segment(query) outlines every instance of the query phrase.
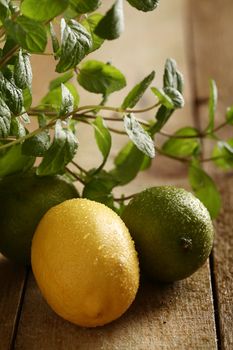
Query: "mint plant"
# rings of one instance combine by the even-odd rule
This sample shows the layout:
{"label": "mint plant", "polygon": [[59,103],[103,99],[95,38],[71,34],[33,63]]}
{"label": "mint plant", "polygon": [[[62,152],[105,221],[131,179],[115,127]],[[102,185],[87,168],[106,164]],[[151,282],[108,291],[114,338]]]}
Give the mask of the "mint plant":
{"label": "mint plant", "polygon": [[[210,84],[209,113],[209,122],[205,129],[200,131],[191,126],[181,128],[171,135],[164,132],[164,127],[176,110],[184,106],[183,90],[184,86],[182,74],[178,70],[175,60],[167,59],[164,70],[163,87],[154,86],[155,73],[153,71],[128,91],[120,106],[108,106],[109,95],[126,87],[126,80],[124,74],[112,64],[88,59],[90,53],[101,48],[105,40],[116,40],[124,29],[124,0],[116,0],[105,14],[101,14],[101,0],[26,0],[20,1],[0,0],[0,178],[18,172],[24,172],[35,166],[36,157],[40,157],[40,162],[36,169],[37,176],[65,174],[73,181],[80,181],[83,185],[82,196],[104,203],[120,213],[128,197],[114,198],[113,189],[118,186],[124,186],[133,180],[140,171],[144,171],[150,167],[152,159],[158,154],[186,163],[190,183],[193,190],[208,208],[213,218],[217,216],[221,205],[220,195],[215,183],[202,167],[206,161],[213,161],[216,166],[224,170],[233,169],[233,139],[223,141],[218,135],[218,131],[224,127],[233,125],[233,107],[227,108],[225,122],[220,125],[215,125],[215,117],[217,102],[217,87],[213,80]],[[46,54],[48,40],[52,42],[53,52],[58,78],[50,82],[48,92],[37,106],[33,106],[32,85],[32,71],[30,61],[30,54]],[[84,169],[74,160],[79,144],[76,133],[80,123],[88,124],[94,131],[97,146],[102,155],[102,161],[97,168]],[[112,133],[127,134],[129,140],[116,157],[113,168],[107,171],[106,166],[111,150]],[[101,96],[99,105],[82,105],[78,94],[79,85],[91,93],[99,94]],[[146,12],[156,10],[159,0],[127,0],[135,9]],[[136,105],[149,87],[154,97],[154,105],[139,110]],[[212,157],[203,159],[203,143],[207,138],[215,142]],[[168,138],[161,146],[157,146],[156,137],[159,133]],[[38,125],[32,132],[27,130],[32,118],[37,120]],[[110,120],[118,121],[122,128],[114,129],[107,124]],[[146,121],[143,117],[143,113],[151,111],[151,121]],[[60,37],[55,33],[54,24],[60,22]],[[69,169],[71,162],[75,167],[75,171]],[[103,111],[108,111],[110,116],[103,116]],[[75,76],[77,83],[72,83]]]}

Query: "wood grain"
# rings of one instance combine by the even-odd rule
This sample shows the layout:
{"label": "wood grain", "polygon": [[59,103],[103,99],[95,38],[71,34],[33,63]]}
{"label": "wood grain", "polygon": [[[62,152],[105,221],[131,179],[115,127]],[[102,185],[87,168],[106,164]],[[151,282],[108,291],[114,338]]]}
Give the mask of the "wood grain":
{"label": "wood grain", "polygon": [[153,285],[143,281],[141,288],[133,305],[120,319],[104,327],[93,329],[87,329],[75,326],[63,320],[54,313],[44,301],[31,274],[28,284],[15,349],[22,350],[54,349],[59,350],[67,349],[72,350],[145,350],[178,349],[176,350],[196,349],[211,350],[216,348],[213,326],[213,318],[210,281],[208,277],[208,266],[206,265],[189,279],[169,285]]}
{"label": "wood grain", "polygon": [[10,348],[17,320],[17,313],[19,309],[23,288],[25,276],[25,272],[23,268],[18,267],[5,258],[0,254],[0,350],[6,350]]}
{"label": "wood grain", "polygon": [[[231,0],[210,0],[200,1],[190,1],[190,5],[192,10],[194,41],[196,68],[196,86],[197,100],[207,96],[208,92],[208,82],[209,78],[214,78],[218,84],[219,90],[219,101],[218,112],[216,118],[216,126],[224,122],[226,106],[233,105],[233,70],[231,69],[233,62],[233,52],[231,48],[232,38],[232,22],[233,4]],[[233,178],[233,172],[228,173],[228,175],[220,175],[216,168],[208,164],[207,169],[212,172],[212,175],[218,175],[217,181],[221,190],[223,202],[223,208],[221,214],[216,223],[216,236],[214,249],[213,262],[214,269],[213,280],[215,283],[215,296],[216,318],[219,337],[219,348],[226,350],[231,350],[233,346],[233,309],[232,305],[233,299],[233,233],[232,229],[233,205],[233,194],[232,190]],[[198,109],[202,127],[207,124],[207,109],[203,107]],[[224,140],[232,136],[232,128],[222,130],[219,134]],[[206,148],[207,156],[209,156],[212,148],[212,144],[208,144]]]}

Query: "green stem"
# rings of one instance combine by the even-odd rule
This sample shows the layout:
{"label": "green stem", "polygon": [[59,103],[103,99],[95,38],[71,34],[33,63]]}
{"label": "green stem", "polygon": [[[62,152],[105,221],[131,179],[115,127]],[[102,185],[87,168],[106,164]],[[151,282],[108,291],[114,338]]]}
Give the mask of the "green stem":
{"label": "green stem", "polygon": [[0,68],[4,66],[13,56],[18,50],[20,47],[21,46],[17,45],[14,47],[4,56],[2,58],[0,61]]}
{"label": "green stem", "polygon": [[121,202],[132,199],[134,197],[136,197],[134,196],[138,194],[136,193],[134,194],[132,194],[128,196],[123,196],[119,198],[113,198],[115,202]]}
{"label": "green stem", "polygon": [[223,122],[212,131],[214,132],[202,132],[198,133],[195,135],[176,135],[168,133],[165,131],[160,131],[159,134],[166,137],[177,139],[185,139],[200,138],[202,139],[208,136],[209,136],[214,133],[227,126],[228,124],[227,122]]}
{"label": "green stem", "polygon": [[88,171],[81,167],[79,164],[72,160],[71,163],[79,169],[82,173],[87,174],[88,172]]}
{"label": "green stem", "polygon": [[74,175],[74,178],[82,184],[85,185],[85,183],[77,174],[73,172],[67,167],[65,168],[67,172],[69,172],[73,177]]}

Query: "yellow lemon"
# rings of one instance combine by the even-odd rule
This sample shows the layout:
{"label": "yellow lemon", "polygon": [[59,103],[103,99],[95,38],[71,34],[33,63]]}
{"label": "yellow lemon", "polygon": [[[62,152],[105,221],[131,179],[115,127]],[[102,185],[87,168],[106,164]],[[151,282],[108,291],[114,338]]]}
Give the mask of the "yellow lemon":
{"label": "yellow lemon", "polygon": [[105,205],[85,199],[72,199],[64,202],[50,209],[44,216],[37,227],[32,244],[32,267],[35,277],[43,295],[53,310],[63,318],[80,326],[93,327],[106,324],[120,317],[128,308],[134,300],[139,284],[139,271],[137,254],[132,240],[127,228],[119,216]]}

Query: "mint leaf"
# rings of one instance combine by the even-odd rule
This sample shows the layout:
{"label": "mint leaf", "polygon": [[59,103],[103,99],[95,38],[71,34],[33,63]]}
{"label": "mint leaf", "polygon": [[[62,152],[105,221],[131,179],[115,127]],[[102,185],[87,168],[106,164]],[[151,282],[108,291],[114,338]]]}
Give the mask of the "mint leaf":
{"label": "mint leaf", "polygon": [[155,117],[157,121],[156,122],[150,129],[151,136],[152,135],[153,135],[160,131],[162,128],[167,122],[173,113],[174,111],[174,109],[169,109],[162,105],[157,112]]}
{"label": "mint leaf", "polygon": [[122,0],[116,0],[116,1],[112,7],[100,21],[95,29],[95,33],[100,37],[104,39],[111,40],[113,40],[119,37],[124,30],[124,21],[123,4]]}
{"label": "mint leaf", "polygon": [[17,117],[13,118],[11,120],[10,134],[11,136],[15,136],[16,138],[20,138],[25,136],[26,134],[26,130],[22,123],[20,121]]}
{"label": "mint leaf", "polygon": [[232,107],[228,107],[226,113],[226,120],[228,124],[233,124],[233,105]]}
{"label": "mint leaf", "polygon": [[94,11],[101,5],[101,1],[99,0],[70,0],[70,4],[73,9],[78,13],[83,14],[89,13]]}
{"label": "mint leaf", "polygon": [[60,116],[64,116],[73,111],[74,107],[74,99],[71,93],[67,87],[63,84],[61,84],[61,92],[62,98],[60,110]]}
{"label": "mint leaf", "polygon": [[91,53],[99,48],[100,48],[104,41],[104,39],[95,34],[95,29],[98,24],[103,17],[103,15],[96,13],[84,18],[81,22],[81,24],[87,29],[90,34],[92,38],[92,46],[90,50]]}
{"label": "mint leaf", "polygon": [[56,17],[63,12],[68,6],[70,1],[66,0],[24,0],[22,3],[21,7],[21,11],[23,15],[34,20],[44,22],[42,21],[47,21],[55,17]]}
{"label": "mint leaf", "polygon": [[44,25],[33,20],[23,16],[19,16],[15,21],[6,20],[5,25],[7,32],[12,39],[23,48],[28,51],[34,53],[40,52],[44,52],[47,44],[47,37],[46,30]]}
{"label": "mint leaf", "polygon": [[177,90],[182,94],[183,90],[184,81],[183,80],[183,76],[177,69],[177,65],[175,60],[170,58],[169,57],[166,61],[165,66],[163,78],[163,82],[164,88],[168,88],[169,87],[173,88]]}
{"label": "mint leaf", "polygon": [[95,137],[98,147],[102,154],[103,158],[103,163],[104,165],[109,155],[111,148],[111,135],[102,117],[98,116],[97,116],[95,120],[92,124],[94,128],[95,132]]}
{"label": "mint leaf", "polygon": [[213,132],[214,128],[215,120],[215,116],[217,105],[218,96],[218,92],[216,84],[217,83],[213,80],[211,80],[210,83],[210,90],[209,107],[209,124],[207,128],[207,131],[211,133]]}
{"label": "mint leaf", "polygon": [[29,56],[28,54],[24,53],[20,50],[14,66],[14,79],[16,84],[19,88],[24,89],[28,87],[30,88],[32,83],[32,71]]}
{"label": "mint leaf", "polygon": [[65,166],[72,160],[76,153],[78,146],[77,140],[72,131],[67,128],[63,128],[61,121],[58,120],[55,127],[55,133],[53,143],[45,154],[42,161],[37,169],[37,174],[42,176],[47,175],[53,175],[65,172]]}
{"label": "mint leaf", "polygon": [[11,147],[5,150],[0,152],[0,177],[3,177],[14,173],[21,172],[25,171],[32,167],[35,161],[35,157],[29,157],[25,155],[22,154],[22,147],[21,143]]}
{"label": "mint leaf", "polygon": [[132,142],[128,142],[119,153],[115,159],[115,166],[110,172],[111,176],[117,181],[119,186],[125,185],[133,180],[137,175],[140,171],[145,160],[145,154],[140,151]]}
{"label": "mint leaf", "polygon": [[8,17],[10,13],[9,6],[9,1],[7,0],[0,0],[0,20],[3,21]]}
{"label": "mint leaf", "polygon": [[24,141],[24,142],[22,145],[22,152],[23,154],[32,156],[39,157],[44,156],[44,155],[49,148],[50,146],[50,137],[48,131],[42,131],[42,132]]}
{"label": "mint leaf", "polygon": [[200,166],[197,162],[190,163],[189,172],[189,181],[192,188],[195,194],[202,202],[208,210],[212,219],[216,218],[218,216],[221,206],[221,199],[220,194],[213,180]]}
{"label": "mint leaf", "polygon": [[151,158],[155,158],[155,149],[153,140],[151,138],[148,133],[144,130],[140,124],[136,119],[133,114],[131,114],[124,117],[124,126],[127,133],[132,142],[135,144],[138,149]]}
{"label": "mint leaf", "polygon": [[163,89],[159,89],[155,87],[152,87],[151,90],[157,97],[160,103],[168,109],[174,109],[174,105],[172,99],[165,93]]}
{"label": "mint leaf", "polygon": [[57,37],[52,23],[50,21],[49,26],[49,30],[52,42],[53,51],[54,53],[55,59],[57,59],[57,53],[58,53],[60,49],[60,45]]}
{"label": "mint leaf", "polygon": [[173,138],[172,137],[163,144],[162,149],[164,151],[168,154],[173,156],[182,157],[188,157],[193,155],[199,153],[200,147],[200,142],[198,138],[185,138],[187,136],[193,136],[198,135],[198,130],[194,128],[190,127],[186,127],[177,131],[174,135],[175,136],[183,136],[185,137],[183,139]]}
{"label": "mint leaf", "polygon": [[8,136],[10,132],[11,117],[11,113],[8,107],[4,101],[0,98],[0,138],[4,138]]}
{"label": "mint leaf", "polygon": [[121,106],[123,108],[121,109],[133,108],[141,98],[153,80],[155,76],[155,72],[153,71],[145,78],[131,90],[125,98]]}
{"label": "mint leaf", "polygon": [[159,0],[127,0],[129,4],[130,4],[137,9],[145,12],[154,10],[158,5],[159,4]]}
{"label": "mint leaf", "polygon": [[31,107],[32,103],[32,93],[30,85],[29,87],[26,87],[23,91],[23,105],[25,109],[26,110],[27,110]]}
{"label": "mint leaf", "polygon": [[92,60],[84,63],[81,67],[80,72],[77,77],[79,83],[82,87],[90,92],[99,93],[106,96],[115,91],[121,90],[122,88],[126,86],[126,81],[124,75],[117,69],[113,65],[103,63],[99,61]]}
{"label": "mint leaf", "polygon": [[217,143],[213,150],[212,157],[217,159],[215,159],[213,160],[215,165],[220,168],[224,170],[229,170],[233,168],[233,139],[230,139],[225,142],[221,141]]}
{"label": "mint leaf", "polygon": [[61,86],[61,84],[63,84],[67,82],[71,79],[73,78],[74,74],[72,70],[67,72],[62,75],[60,75],[56,78],[50,82],[49,86],[49,90],[52,90]]}
{"label": "mint leaf", "polygon": [[174,107],[177,108],[183,108],[185,103],[182,94],[175,88],[171,87],[168,87],[164,88],[164,93],[170,98],[172,102]]}
{"label": "mint leaf", "polygon": [[[48,104],[50,107],[50,108],[58,112],[60,112],[60,108],[62,103],[62,96],[61,83],[60,86],[49,91],[45,97],[41,100],[41,105],[46,107]],[[67,88],[73,97],[74,108],[77,108],[78,106],[79,100],[79,96],[77,91],[74,85],[68,82],[66,84],[65,82],[66,89]],[[56,84],[52,84],[52,88],[54,86],[56,86]]]}
{"label": "mint leaf", "polygon": [[80,24],[74,20],[70,20],[67,24],[63,18],[61,24],[61,30],[62,34],[61,41],[61,56],[59,61],[56,67],[56,71],[60,73],[64,72],[76,66],[89,52],[92,46],[92,41],[91,36],[87,30]]}
{"label": "mint leaf", "polygon": [[5,101],[10,109],[14,115],[17,115],[21,113],[23,105],[23,97],[22,90],[17,87],[14,83],[6,79],[4,79],[4,90],[3,95],[5,95]]}

